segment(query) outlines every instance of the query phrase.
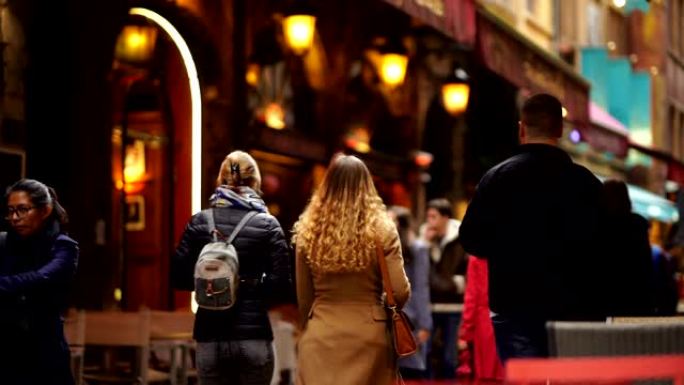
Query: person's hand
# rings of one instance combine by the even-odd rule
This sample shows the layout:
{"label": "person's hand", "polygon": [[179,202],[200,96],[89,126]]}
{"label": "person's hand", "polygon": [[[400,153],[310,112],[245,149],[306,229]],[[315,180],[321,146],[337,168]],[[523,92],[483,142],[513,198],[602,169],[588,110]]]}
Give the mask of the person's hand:
{"label": "person's hand", "polygon": [[424,343],[429,340],[430,335],[430,331],[426,329],[420,329],[417,333],[417,339],[420,344]]}
{"label": "person's hand", "polygon": [[468,350],[468,345],[467,341],[460,339],[458,339],[457,344],[458,351]]}

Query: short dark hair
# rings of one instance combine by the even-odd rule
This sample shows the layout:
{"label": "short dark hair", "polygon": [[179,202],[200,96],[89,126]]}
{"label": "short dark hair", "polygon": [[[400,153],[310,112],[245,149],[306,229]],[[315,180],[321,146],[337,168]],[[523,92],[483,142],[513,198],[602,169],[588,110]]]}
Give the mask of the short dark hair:
{"label": "short dark hair", "polygon": [[442,216],[446,216],[450,218],[453,217],[453,209],[450,201],[444,198],[436,198],[438,199],[433,199],[428,202],[427,207],[429,209],[434,209],[439,212]]}
{"label": "short dark hair", "polygon": [[603,182],[604,207],[609,214],[618,215],[624,215],[629,214],[632,210],[631,202],[629,197],[627,185],[622,181],[615,179],[608,179]]}
{"label": "short dark hair", "polygon": [[521,119],[530,135],[551,138],[557,138],[561,137],[563,128],[562,104],[557,98],[549,94],[536,94],[525,101],[522,108]]}

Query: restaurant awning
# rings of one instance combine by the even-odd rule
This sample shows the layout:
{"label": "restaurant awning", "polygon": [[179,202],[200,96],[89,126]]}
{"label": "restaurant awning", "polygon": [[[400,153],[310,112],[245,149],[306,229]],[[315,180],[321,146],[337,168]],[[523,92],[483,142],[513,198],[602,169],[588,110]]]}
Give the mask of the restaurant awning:
{"label": "restaurant awning", "polygon": [[566,119],[579,126],[589,127],[589,83],[568,64],[559,58],[539,47],[516,30],[499,19],[489,11],[484,8],[478,8],[476,17],[477,33],[477,50],[486,67],[513,84],[517,87],[528,90],[532,93],[549,93],[559,98],[568,112]]}
{"label": "restaurant awning", "polygon": [[589,102],[590,127],[580,127],[583,140],[590,144],[595,150],[609,152],[620,158],[626,158],[629,148],[629,131],[624,125],[607,112],[593,102]]}
{"label": "restaurant awning", "polygon": [[475,43],[476,28],[475,17],[475,5],[474,0],[434,0],[430,1],[418,0],[383,0],[386,2],[402,10],[409,15],[417,19],[443,33],[453,39],[460,44],[467,47],[473,47]]}
{"label": "restaurant awning", "polygon": [[[676,205],[672,202],[647,190],[631,184],[627,184],[628,192],[632,206],[632,211],[650,220],[654,220],[667,223],[673,223],[679,221],[679,213]],[[596,176],[602,181],[607,179],[601,176]]]}
{"label": "restaurant awning", "polygon": [[654,148],[631,142],[630,147],[636,150],[663,161],[667,164],[667,179],[675,182],[684,187],[684,163],[673,157],[672,155],[660,150]]}
{"label": "restaurant awning", "polygon": [[639,187],[628,184],[628,189],[633,211],[634,212],[648,219],[655,220],[667,223],[673,223],[679,221],[679,215],[677,207],[670,201]]}

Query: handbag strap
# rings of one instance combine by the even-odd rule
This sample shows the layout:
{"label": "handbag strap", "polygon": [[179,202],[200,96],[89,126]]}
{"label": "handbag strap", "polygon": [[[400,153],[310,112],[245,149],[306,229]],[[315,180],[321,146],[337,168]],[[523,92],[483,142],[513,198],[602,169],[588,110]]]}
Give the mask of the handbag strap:
{"label": "handbag strap", "polygon": [[388,270],[383,249],[381,243],[376,241],[376,253],[381,273],[383,285],[384,290],[386,294],[386,301],[389,309],[396,313],[397,305],[394,296],[391,284],[390,276]]}

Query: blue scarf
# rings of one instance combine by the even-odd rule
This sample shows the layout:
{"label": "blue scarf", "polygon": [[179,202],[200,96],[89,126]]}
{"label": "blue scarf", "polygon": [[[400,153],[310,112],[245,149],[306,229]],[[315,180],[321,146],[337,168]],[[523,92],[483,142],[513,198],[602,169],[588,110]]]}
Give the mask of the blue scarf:
{"label": "blue scarf", "polygon": [[267,208],[264,202],[255,191],[248,187],[244,186],[239,186],[236,191],[224,185],[217,187],[214,193],[209,199],[212,207],[234,207],[242,210],[255,211],[266,213],[268,212]]}

